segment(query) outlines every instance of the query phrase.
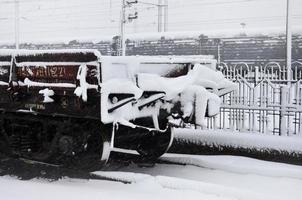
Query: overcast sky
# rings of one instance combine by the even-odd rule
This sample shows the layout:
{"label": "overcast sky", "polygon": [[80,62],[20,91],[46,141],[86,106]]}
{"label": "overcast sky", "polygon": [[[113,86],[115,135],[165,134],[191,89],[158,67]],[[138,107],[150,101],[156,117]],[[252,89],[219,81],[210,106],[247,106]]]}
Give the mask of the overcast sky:
{"label": "overcast sky", "polygon": [[[44,40],[96,38],[111,35],[117,35],[119,32],[119,20],[120,16],[121,0],[50,0],[20,0],[20,41]],[[276,27],[285,27],[286,4],[286,0],[168,0],[168,31],[201,31],[214,30],[235,29],[242,28],[241,23],[246,23],[245,29]],[[157,4],[159,0],[144,0],[127,11],[129,12],[138,12],[138,19],[126,25],[126,33],[157,32],[157,26],[158,10],[156,5],[150,5],[144,3],[152,3]],[[13,0],[0,0],[0,41],[14,41],[14,5]],[[292,4],[293,26],[296,27],[302,24],[302,0],[291,0]]]}

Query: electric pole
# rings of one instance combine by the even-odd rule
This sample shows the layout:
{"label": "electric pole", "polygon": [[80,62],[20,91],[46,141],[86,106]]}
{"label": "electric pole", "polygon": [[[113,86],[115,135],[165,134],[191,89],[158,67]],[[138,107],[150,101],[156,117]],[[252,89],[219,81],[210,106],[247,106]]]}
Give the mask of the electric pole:
{"label": "electric pole", "polygon": [[126,8],[128,8],[135,4],[139,2],[137,0],[133,1],[129,1],[123,0],[122,3],[121,15],[120,24],[120,50],[119,55],[124,56],[126,55],[126,51],[125,36],[125,26],[127,22],[131,22],[132,20],[137,19],[137,12],[136,12],[133,14],[128,14],[127,19],[126,16]]}
{"label": "electric pole", "polygon": [[158,0],[158,32],[162,32],[162,25],[163,13],[162,0]]}
{"label": "electric pole", "polygon": [[121,16],[120,37],[120,46],[121,51],[120,55],[125,56],[125,37],[124,39],[125,29],[124,31],[125,27],[125,22],[126,24],[125,17],[125,0],[123,0],[122,5]]}
{"label": "electric pole", "polygon": [[15,21],[14,26],[15,24],[14,28],[15,27],[14,33],[15,31],[15,48],[18,49],[19,49],[19,29],[20,24],[19,9],[19,0],[15,0]]}
{"label": "electric pole", "polygon": [[143,2],[139,1],[138,3],[147,5],[156,6],[158,11],[158,19],[157,28],[158,32],[160,32],[164,31],[164,32],[168,30],[168,0],[158,0],[158,2],[156,5],[155,3]]}
{"label": "electric pole", "polygon": [[292,40],[291,23],[291,0],[287,0],[287,7],[286,24],[286,50],[286,57],[287,75],[288,85],[290,85],[291,76],[291,72],[292,54]]}
{"label": "electric pole", "polygon": [[163,32],[167,31],[168,17],[168,0],[158,0],[158,4],[156,5],[158,8],[158,32]]}
{"label": "electric pole", "polygon": [[165,0],[164,3],[165,3],[164,8],[164,32],[167,32],[168,30],[168,0]]}

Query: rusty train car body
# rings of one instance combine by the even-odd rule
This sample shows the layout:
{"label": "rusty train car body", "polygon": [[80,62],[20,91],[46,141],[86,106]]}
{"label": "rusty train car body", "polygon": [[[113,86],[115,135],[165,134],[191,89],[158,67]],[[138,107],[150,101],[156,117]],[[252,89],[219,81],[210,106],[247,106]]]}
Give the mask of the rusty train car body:
{"label": "rusty train car body", "polygon": [[[19,51],[1,50],[0,55],[0,122],[1,129],[0,136],[0,151],[8,155],[44,162],[85,168],[95,163],[102,165],[106,163],[112,150],[134,150],[144,157],[150,159],[159,157],[168,150],[173,139],[173,134],[169,120],[173,116],[180,110],[180,105],[176,110],[178,103],[171,98],[167,98],[167,93],[154,85],[146,84],[139,80],[138,68],[134,62],[135,58],[102,57],[98,51],[92,50],[51,50],[35,51],[23,50]],[[175,76],[186,76],[189,65],[182,63],[182,68],[176,67],[178,72],[172,79],[178,79]]]}

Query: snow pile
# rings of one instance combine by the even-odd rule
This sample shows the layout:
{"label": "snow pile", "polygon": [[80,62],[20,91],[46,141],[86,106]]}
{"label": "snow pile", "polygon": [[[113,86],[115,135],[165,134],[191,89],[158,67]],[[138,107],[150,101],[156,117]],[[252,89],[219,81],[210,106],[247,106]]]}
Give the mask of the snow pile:
{"label": "snow pile", "polygon": [[[218,96],[234,90],[234,84],[226,80],[221,73],[215,71],[204,65],[197,63],[188,73],[181,76],[170,78],[163,77],[159,74],[154,73],[153,68],[150,67],[149,73],[141,73],[145,68],[141,71],[141,64],[152,63],[156,66],[157,61],[162,68],[163,61],[170,58],[132,57],[121,57],[119,58],[105,57],[101,59],[102,63],[102,79],[104,83],[102,85],[102,100],[103,100],[101,108],[106,114],[102,114],[102,121],[106,123],[123,119],[127,120],[137,118],[144,116],[151,116],[155,119],[159,112],[159,108],[167,109],[168,113],[177,102],[181,102],[181,110],[183,114],[182,118],[191,118],[194,114],[195,124],[205,127],[206,123],[205,119],[206,113],[208,107],[208,115],[213,116],[219,113],[221,100]],[[165,95],[158,94],[147,99],[135,95],[135,101],[131,105],[127,103],[120,108],[116,109],[112,114],[106,113],[112,106],[108,100],[109,93],[124,94],[135,92],[129,88],[138,87],[140,90],[148,92],[164,92]],[[163,103],[157,102],[153,109],[146,109],[142,110],[138,107],[148,101],[152,102],[151,99],[164,99]],[[171,63],[192,60],[192,58],[187,58],[183,60],[180,58],[171,59]],[[119,85],[119,81],[123,83],[127,81],[127,88]],[[210,92],[205,88],[211,88],[215,93]],[[163,69],[155,72],[162,73]],[[171,69],[178,66],[172,65]],[[119,119],[114,119],[116,117]]]}
{"label": "snow pile", "polygon": [[[182,109],[184,118],[191,117],[192,113],[195,113],[195,123],[200,126],[205,127],[206,127],[206,121],[205,117],[206,113],[206,108],[209,107],[210,112],[211,116],[215,115],[215,114],[219,113],[219,106],[221,102],[219,98],[214,94],[211,93],[207,91],[204,87],[196,85],[191,85],[193,86],[188,87],[181,95],[180,101],[183,106]],[[208,102],[211,102],[211,107],[208,106]],[[218,107],[218,113],[217,111],[216,107]]]}
{"label": "snow pile", "polygon": [[219,71],[215,71],[211,69],[210,69],[204,65],[203,65],[198,64],[194,66],[200,68],[200,72],[198,75],[199,78],[196,80],[196,84],[200,85],[206,88],[210,88],[214,90],[214,93],[218,95],[219,96],[221,96],[234,90],[237,88],[237,85],[234,83],[226,79],[223,74]]}
{"label": "snow pile", "polygon": [[198,74],[198,73],[195,72],[199,69],[197,67],[195,71],[195,69],[189,72],[187,75],[174,78],[170,78],[160,77],[159,75],[151,74],[143,74],[145,73],[138,74],[138,86],[145,91],[164,91],[166,94],[165,98],[166,100],[170,100],[174,98],[179,94],[182,92],[191,85],[192,85],[197,78]]}
{"label": "snow pile", "polygon": [[[172,100],[177,101],[177,97],[182,105],[183,118],[190,118],[193,113],[195,113],[195,123],[198,125],[203,127],[206,126],[206,122],[205,117],[206,113],[206,109],[208,106],[208,112],[209,116],[213,116],[219,113],[219,110],[221,102],[220,98],[216,95],[221,95],[234,90],[234,84],[223,77],[223,75],[203,65],[195,64],[193,69],[189,71],[187,75],[174,78],[170,78],[160,77],[159,75],[151,74],[143,74],[145,73],[138,74],[138,86],[146,91],[164,91],[166,95],[164,98],[166,100]],[[211,93],[204,88],[209,88],[210,86],[217,93]],[[202,84],[207,83],[209,84]]]}

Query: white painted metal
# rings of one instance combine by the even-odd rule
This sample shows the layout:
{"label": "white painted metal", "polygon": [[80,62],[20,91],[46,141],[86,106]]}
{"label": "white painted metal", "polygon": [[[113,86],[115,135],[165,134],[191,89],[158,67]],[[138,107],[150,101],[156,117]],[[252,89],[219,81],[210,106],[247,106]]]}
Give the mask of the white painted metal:
{"label": "white painted metal", "polygon": [[290,86],[288,86],[287,68],[275,62],[270,62],[263,66],[251,66],[247,63],[240,63],[229,65],[225,63],[220,63],[219,70],[229,79],[236,83],[238,87],[237,91],[224,96],[220,114],[216,118],[216,123],[212,118],[208,122],[208,128],[228,129],[242,131],[259,132],[264,134],[283,135],[302,135],[302,63],[298,62],[291,63],[292,67],[290,72],[293,76],[290,81]]}
{"label": "white painted metal", "polygon": [[287,7],[286,24],[286,40],[287,48],[286,46],[287,52],[286,60],[287,62],[287,80],[289,81],[288,84],[290,86],[291,75],[290,71],[291,72],[292,54],[292,38],[291,23],[292,19],[291,18],[291,0],[287,0]]}

